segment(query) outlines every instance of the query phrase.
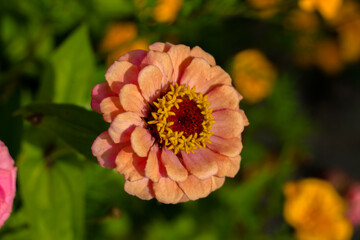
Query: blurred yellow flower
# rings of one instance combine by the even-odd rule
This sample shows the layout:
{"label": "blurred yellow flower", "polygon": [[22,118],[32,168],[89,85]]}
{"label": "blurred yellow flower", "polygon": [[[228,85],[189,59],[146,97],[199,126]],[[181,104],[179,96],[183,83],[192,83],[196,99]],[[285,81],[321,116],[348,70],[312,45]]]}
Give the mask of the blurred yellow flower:
{"label": "blurred yellow flower", "polygon": [[299,7],[304,10],[307,11],[311,12],[317,10],[318,10],[323,17],[328,20],[334,18],[337,14],[342,4],[342,0],[299,0]]}
{"label": "blurred yellow flower", "polygon": [[345,217],[345,202],[339,195],[331,184],[323,180],[313,178],[310,178],[298,181],[286,183],[284,187],[285,200],[284,211],[284,217],[287,222],[295,228],[297,239],[302,240],[346,240],[351,238],[353,230],[351,224]]}
{"label": "blurred yellow flower", "polygon": [[137,36],[138,32],[137,26],[133,23],[131,22],[113,22],[115,23],[110,23],[106,29],[104,38],[102,40],[100,46],[101,51],[110,51],[122,44],[127,42],[133,39]]}
{"label": "blurred yellow flower", "polygon": [[282,0],[247,0],[252,7],[259,11],[259,16],[263,18],[269,18],[275,15],[279,10],[280,2],[281,4]]}
{"label": "blurred yellow flower", "polygon": [[235,87],[243,96],[248,102],[253,103],[259,102],[272,93],[273,86],[277,78],[277,71],[271,63],[266,57],[263,53],[258,50],[254,49],[249,49],[239,52],[234,58],[232,68],[233,79],[233,83]]}
{"label": "blurred yellow flower", "polygon": [[154,19],[158,22],[165,22],[169,23],[173,22],[176,18],[178,13],[182,6],[183,2],[183,0],[157,0],[157,3],[154,9],[153,15]]}
{"label": "blurred yellow flower", "polygon": [[343,63],[341,58],[340,51],[339,47],[335,40],[329,39],[325,39],[318,42],[317,43],[315,53],[315,64],[325,73],[329,75],[333,75],[339,73],[343,68]]}

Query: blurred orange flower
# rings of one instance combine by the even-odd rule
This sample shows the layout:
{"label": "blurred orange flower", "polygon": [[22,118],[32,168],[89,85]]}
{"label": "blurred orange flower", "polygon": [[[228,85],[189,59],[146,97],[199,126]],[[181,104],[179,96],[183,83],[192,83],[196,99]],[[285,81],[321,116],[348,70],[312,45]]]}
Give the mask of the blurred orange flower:
{"label": "blurred orange flower", "polygon": [[351,224],[345,217],[345,202],[339,195],[331,184],[323,180],[313,178],[309,178],[294,182],[289,182],[285,184],[284,189],[285,198],[284,215],[286,221],[295,228],[297,238],[301,240],[307,240],[311,239],[322,240],[346,240],[351,238],[353,230]]}
{"label": "blurred orange flower", "polygon": [[127,42],[133,39],[137,36],[138,32],[137,25],[131,22],[114,22],[112,23],[111,23],[107,26],[104,38],[102,39],[100,47],[101,51],[110,51],[122,44]]}
{"label": "blurred orange flower", "polygon": [[283,0],[248,0],[249,4],[257,10],[259,11],[259,16],[263,18],[269,18],[275,15],[279,10],[279,6],[282,1]]}
{"label": "blurred orange flower", "polygon": [[177,16],[183,5],[183,0],[156,0],[154,4],[156,5],[152,5],[154,1],[150,2],[149,0],[134,0],[135,5],[140,11],[139,15],[151,15],[155,21],[162,23],[170,23],[174,22]]}
{"label": "blurred orange flower", "polygon": [[106,61],[108,66],[121,56],[127,52],[138,49],[143,50],[147,49],[149,43],[146,39],[140,38],[136,38],[138,33],[138,29],[135,23],[129,22],[113,22],[115,23],[110,23],[106,29],[105,35],[100,44],[100,51],[107,54]]}
{"label": "blurred orange flower", "polygon": [[302,32],[309,33],[313,32],[317,29],[319,25],[319,21],[317,17],[314,13],[310,12],[302,11],[304,10],[296,9],[298,10],[291,11],[289,15],[289,16],[285,22],[286,26],[287,27],[293,30],[301,31]]}
{"label": "blurred orange flower", "polygon": [[174,21],[176,18],[178,13],[182,6],[183,2],[183,0],[158,0],[155,8],[153,14],[154,19],[158,22],[166,22],[170,23]]}
{"label": "blurred orange flower", "polygon": [[240,52],[234,57],[232,69],[233,77],[233,83],[235,87],[243,96],[248,102],[253,103],[259,102],[269,95],[270,95],[273,89],[273,86],[277,78],[277,71],[271,63],[266,57],[263,53],[258,50],[254,49],[249,49]]}
{"label": "blurred orange flower", "polygon": [[317,43],[315,53],[315,64],[324,72],[329,75],[333,75],[339,73],[343,68],[343,63],[341,58],[340,51],[339,47],[335,40],[329,39],[325,39],[318,42]]}
{"label": "blurred orange flower", "polygon": [[317,10],[318,10],[323,17],[328,20],[334,18],[337,14],[342,4],[342,0],[299,0],[299,7],[304,10],[307,11],[311,12]]}

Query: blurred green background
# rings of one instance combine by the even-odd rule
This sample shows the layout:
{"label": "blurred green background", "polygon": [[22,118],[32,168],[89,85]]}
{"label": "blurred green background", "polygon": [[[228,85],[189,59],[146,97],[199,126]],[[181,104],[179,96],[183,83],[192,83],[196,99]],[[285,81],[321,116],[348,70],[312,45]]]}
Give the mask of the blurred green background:
{"label": "blurred green background", "polygon": [[[355,1],[343,1],[340,6],[325,10],[321,7],[312,10],[299,8],[298,1],[272,0],[183,0],[160,1],[152,0],[17,0],[9,1],[1,0],[0,6],[0,138],[7,146],[18,167],[17,193],[12,214],[0,231],[0,238],[5,240],[26,239],[150,239],[194,239],[201,240],[224,239],[294,239],[294,231],[283,219],[283,184],[290,180],[308,177],[324,178],[332,183],[344,197],[349,186],[360,179],[360,124],[360,23],[360,5]],[[240,103],[251,123],[244,131],[241,169],[235,178],[226,180],[224,186],[204,199],[175,205],[159,204],[156,200],[144,201],[125,193],[123,189],[123,177],[114,171],[101,168],[91,154],[90,146],[97,135],[107,128],[100,115],[90,111],[90,92],[95,84],[105,81],[104,76],[107,67],[122,54],[133,49],[146,49],[147,45],[157,41],[165,41],[200,47],[214,56],[218,64],[233,76],[234,84],[245,99]],[[359,239],[359,227],[354,227],[354,239]],[[251,53],[237,55],[248,49],[255,49],[256,54]],[[52,105],[58,103],[69,105]]]}

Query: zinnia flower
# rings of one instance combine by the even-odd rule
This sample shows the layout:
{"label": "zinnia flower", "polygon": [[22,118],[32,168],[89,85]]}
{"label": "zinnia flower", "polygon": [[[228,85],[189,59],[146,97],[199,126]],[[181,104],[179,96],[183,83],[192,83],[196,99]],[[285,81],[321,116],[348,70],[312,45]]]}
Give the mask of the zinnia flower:
{"label": "zinnia flower", "polygon": [[13,200],[15,196],[16,188],[16,173],[17,169],[14,166],[14,162],[9,153],[8,149],[2,141],[0,141],[0,228],[4,223],[10,215],[12,210]]}
{"label": "zinnia flower", "polygon": [[288,182],[284,187],[284,192],[286,198],[284,208],[284,216],[286,221],[295,228],[297,239],[304,240],[312,239],[323,240],[344,240],[351,239],[352,233],[352,227],[350,223],[345,217],[345,202],[339,195],[331,184],[323,180],[310,178],[294,182]]}
{"label": "zinnia flower", "polygon": [[239,109],[240,94],[231,86],[231,78],[223,69],[216,65],[214,58],[199,47],[190,48],[184,45],[173,45],[169,43],[155,43],[149,46],[149,51],[139,50],[132,51],[122,56],[110,66],[105,75],[107,82],[96,85],[92,93],[92,108],[103,115],[104,120],[111,123],[109,129],[98,136],[92,147],[93,156],[96,156],[100,165],[106,168],[114,168],[125,177],[125,191],[142,199],[150,199],[154,197],[159,201],[165,203],[176,203],[204,197],[224,184],[225,176],[234,177],[240,166],[242,144],[240,135],[248,121],[243,111]]}

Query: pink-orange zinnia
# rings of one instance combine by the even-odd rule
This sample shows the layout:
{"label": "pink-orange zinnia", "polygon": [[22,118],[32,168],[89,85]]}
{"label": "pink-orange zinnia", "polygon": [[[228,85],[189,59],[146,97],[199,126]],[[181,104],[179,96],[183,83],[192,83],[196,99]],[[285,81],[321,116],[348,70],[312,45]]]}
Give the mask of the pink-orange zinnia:
{"label": "pink-orange zinnia", "polygon": [[99,135],[92,145],[92,152],[97,158],[100,165],[106,168],[114,168],[125,177],[125,191],[142,199],[150,199],[154,197],[159,201],[165,203],[176,203],[204,197],[224,184],[225,176],[234,177],[240,166],[240,152],[242,148],[241,133],[248,123],[245,114],[239,108],[240,94],[232,87],[229,75],[220,67],[216,65],[214,58],[199,47],[190,48],[184,45],[173,45],[169,43],[155,43],[149,46],[149,51],[139,50],[132,51],[122,56],[110,66],[105,75],[107,82],[96,85],[92,93],[92,108],[103,115],[104,120],[111,123],[108,130]]}

